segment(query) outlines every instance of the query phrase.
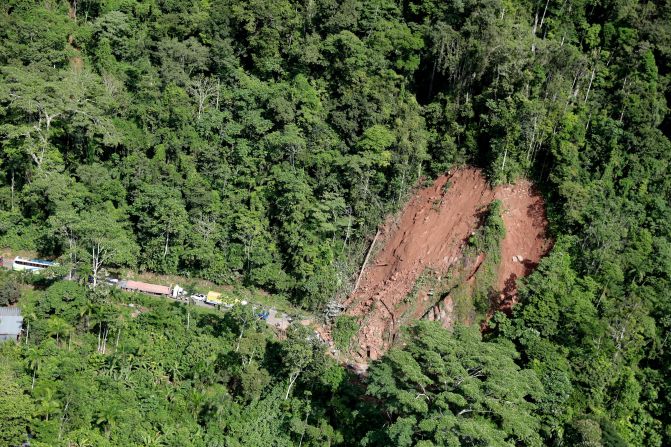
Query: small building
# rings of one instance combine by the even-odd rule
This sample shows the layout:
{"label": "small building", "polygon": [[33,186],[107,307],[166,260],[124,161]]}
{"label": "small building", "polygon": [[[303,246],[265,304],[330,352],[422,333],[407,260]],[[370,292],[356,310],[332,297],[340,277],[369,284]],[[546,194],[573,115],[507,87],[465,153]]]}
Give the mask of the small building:
{"label": "small building", "polygon": [[151,284],[137,281],[129,280],[123,280],[119,282],[119,286],[122,290],[130,292],[136,292],[148,294],[158,296],[172,296],[172,291],[170,287],[166,286]]}
{"label": "small building", "polygon": [[0,307],[0,342],[12,340],[16,342],[22,330],[23,320],[20,309],[17,307]]}

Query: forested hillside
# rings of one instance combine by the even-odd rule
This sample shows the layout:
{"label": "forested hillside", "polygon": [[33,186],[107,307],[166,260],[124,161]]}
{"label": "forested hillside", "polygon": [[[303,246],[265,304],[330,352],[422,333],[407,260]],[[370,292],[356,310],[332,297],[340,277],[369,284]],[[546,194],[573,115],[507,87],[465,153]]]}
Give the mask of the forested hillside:
{"label": "forested hillside", "polygon": [[[116,268],[198,277],[222,284],[241,284],[287,297],[295,305],[319,313],[330,299],[342,300],[350,290],[371,236],[384,217],[404,204],[414,186],[461,164],[482,167],[493,185],[530,177],[544,193],[555,248],[520,286],[519,303],[510,315],[497,314],[482,335],[474,328],[456,327],[451,333],[427,322],[407,331],[406,342],[372,365],[366,378],[356,378],[325,355],[325,348],[298,329],[282,342],[243,312],[222,315],[52,279],[0,276],[0,305],[18,299],[32,332],[18,344],[0,345],[0,445],[16,446],[29,439],[33,446],[487,445],[671,446],[671,115],[671,2],[623,0],[410,0],[402,3],[389,0],[4,0],[0,6],[0,248],[37,253],[60,263],[63,276],[83,278]],[[130,303],[141,303],[143,311],[131,312]],[[99,339],[106,330],[109,340],[103,348]]]}

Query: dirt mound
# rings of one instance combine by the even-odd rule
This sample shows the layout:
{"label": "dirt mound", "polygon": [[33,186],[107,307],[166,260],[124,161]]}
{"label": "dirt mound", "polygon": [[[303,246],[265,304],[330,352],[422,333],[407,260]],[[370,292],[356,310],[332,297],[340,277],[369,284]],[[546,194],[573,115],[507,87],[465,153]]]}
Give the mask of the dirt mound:
{"label": "dirt mound", "polygon": [[451,310],[455,305],[449,296],[442,301],[446,304],[439,309],[441,297],[433,297],[433,292],[422,286],[422,280],[430,277],[439,283],[449,277],[454,281],[470,281],[482,262],[483,255],[470,259],[464,255],[464,248],[469,238],[479,226],[489,203],[498,198],[503,202],[503,219],[508,233],[502,243],[502,257],[496,286],[503,291],[501,303],[514,301],[516,279],[529,273],[547,251],[549,244],[545,236],[546,223],[542,199],[528,181],[492,190],[481,172],[474,168],[463,168],[439,177],[432,186],[418,191],[395,220],[388,221],[381,231],[383,248],[366,267],[359,286],[344,304],[347,314],[359,317],[361,326],[358,336],[359,348],[355,356],[361,359],[377,359],[394,340],[401,326],[414,320],[425,317],[452,321]]}

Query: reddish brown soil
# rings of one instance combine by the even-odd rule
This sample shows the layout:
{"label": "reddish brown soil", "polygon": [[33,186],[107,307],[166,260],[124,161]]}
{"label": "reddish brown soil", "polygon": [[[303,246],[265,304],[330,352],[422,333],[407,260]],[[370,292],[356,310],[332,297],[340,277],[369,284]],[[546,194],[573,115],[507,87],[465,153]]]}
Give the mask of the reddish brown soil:
{"label": "reddish brown soil", "polygon": [[516,280],[529,274],[534,270],[542,256],[546,254],[551,247],[552,241],[547,238],[546,231],[548,222],[545,213],[544,201],[536,188],[527,180],[520,180],[516,184],[499,187],[496,192],[496,198],[502,201],[503,205],[502,216],[506,230],[506,236],[501,243],[501,261],[498,272],[497,289],[501,291],[500,302],[496,310],[508,310],[516,301]]}
{"label": "reddish brown soil", "polygon": [[[423,292],[415,299],[424,303],[408,302],[407,298],[423,272],[430,271],[440,280],[450,268],[467,273],[466,278],[472,277],[482,260],[482,256],[470,261],[463,254],[463,248],[471,234],[477,229],[488,204],[496,198],[503,201],[503,218],[508,232],[502,244],[502,257],[497,286],[509,297],[501,302],[514,301],[516,279],[529,273],[549,247],[545,234],[546,223],[542,199],[527,181],[492,190],[479,170],[470,167],[459,169],[438,178],[432,186],[419,190],[405,207],[396,220],[388,222],[382,230],[382,249],[366,267],[359,287],[344,304],[349,315],[360,317],[361,327],[358,336],[359,349],[355,355],[359,360],[378,358],[394,340],[400,326],[399,317],[408,314],[408,308],[413,318],[419,318],[426,313],[426,305],[431,309],[431,297]],[[450,314],[453,303],[449,297],[445,301],[446,305],[429,312],[428,317],[437,316],[445,322],[454,320]],[[522,262],[512,261],[513,255],[523,257]]]}

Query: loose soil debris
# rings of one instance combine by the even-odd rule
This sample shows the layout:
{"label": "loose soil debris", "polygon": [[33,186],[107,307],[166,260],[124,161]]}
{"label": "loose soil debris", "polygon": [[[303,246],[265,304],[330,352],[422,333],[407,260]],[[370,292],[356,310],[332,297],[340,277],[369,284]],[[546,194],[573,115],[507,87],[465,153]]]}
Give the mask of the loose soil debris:
{"label": "loose soil debris", "polygon": [[359,317],[361,326],[357,341],[358,349],[354,354],[355,360],[362,361],[378,358],[395,340],[402,326],[420,318],[441,320],[445,326],[453,325],[455,302],[451,293],[442,295],[436,290],[441,284],[450,288],[469,286],[484,256],[466,256],[464,252],[469,239],[481,224],[483,214],[492,200],[499,199],[503,204],[502,216],[506,229],[506,235],[501,244],[501,261],[495,286],[501,293],[492,305],[497,308],[509,309],[516,299],[516,280],[530,273],[551,246],[551,242],[546,236],[547,223],[542,197],[529,181],[523,180],[515,184],[492,189],[479,169],[465,166],[440,177],[429,187],[419,190],[396,218],[392,218],[381,228],[378,243],[383,247],[365,268],[359,286],[344,303],[347,314]]}

